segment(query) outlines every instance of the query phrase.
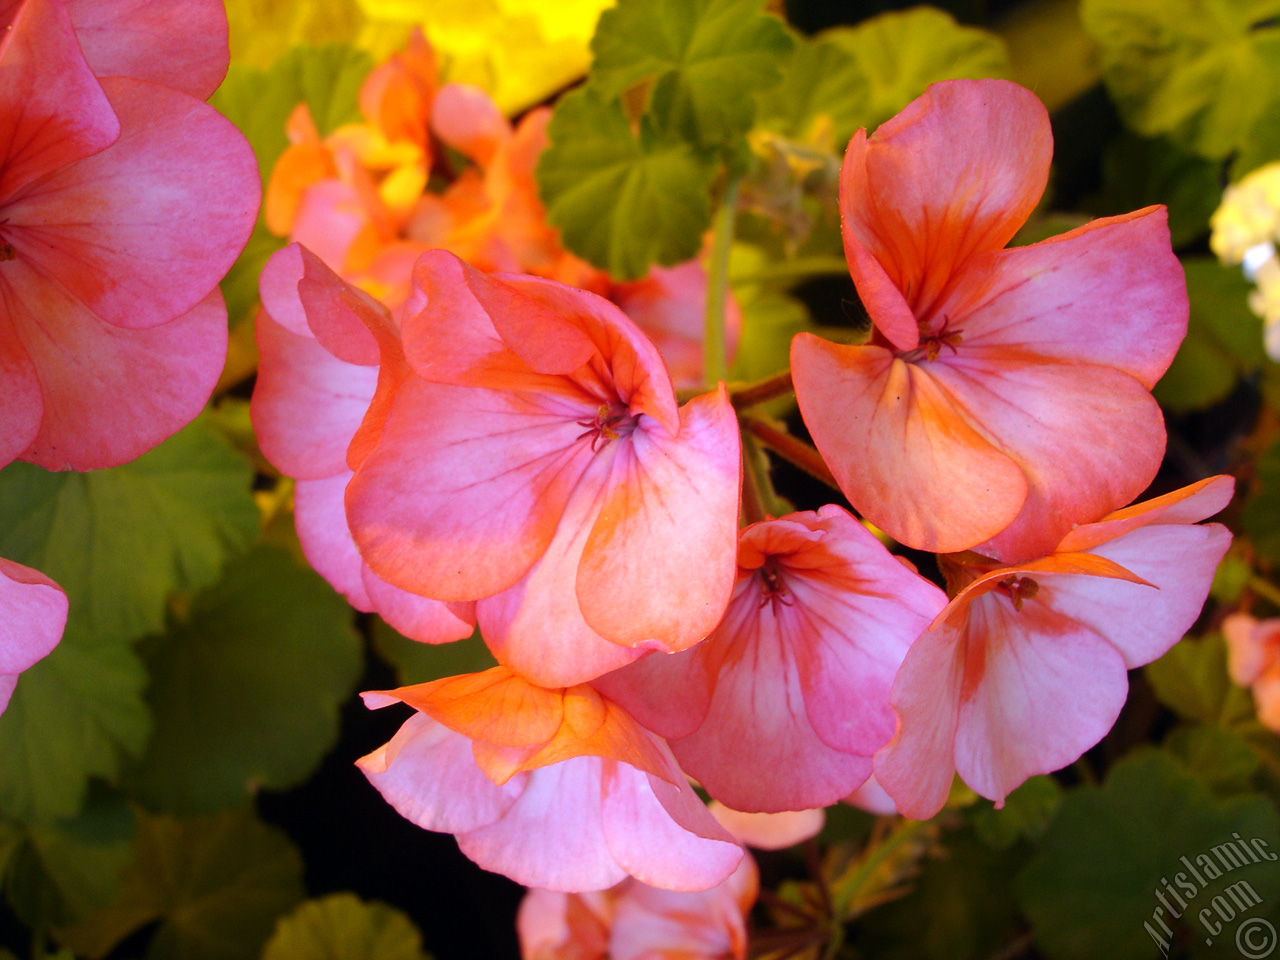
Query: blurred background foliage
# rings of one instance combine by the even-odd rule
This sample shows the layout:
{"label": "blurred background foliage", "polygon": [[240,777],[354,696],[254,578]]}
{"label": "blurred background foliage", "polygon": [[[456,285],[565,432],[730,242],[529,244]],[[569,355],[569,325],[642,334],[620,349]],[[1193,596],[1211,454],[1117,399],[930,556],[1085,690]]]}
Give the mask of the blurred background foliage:
{"label": "blurred background foliage", "polygon": [[[247,134],[266,177],[286,145],[285,118],[305,100],[322,135],[358,118],[357,91],[367,72],[420,26],[438,53],[444,78],[481,85],[511,117],[539,103],[557,103],[539,179],[549,215],[573,253],[624,278],[695,254],[725,193],[739,202],[730,278],[745,321],[732,377],[754,380],[785,368],[789,338],[803,328],[848,340],[866,323],[841,255],[835,182],[844,145],[855,129],[881,124],[937,79],[1004,76],[1032,88],[1051,110],[1057,149],[1049,194],[1016,242],[1033,242],[1099,217],[1163,202],[1187,276],[1192,312],[1187,342],[1156,391],[1170,424],[1169,456],[1152,494],[1223,471],[1242,479],[1227,520],[1240,534],[1196,633],[1132,679],[1131,699],[1111,734],[1071,769],[1027,782],[1000,811],[962,789],[928,826],[883,823],[850,808],[829,813],[819,877],[795,850],[762,856],[764,882],[782,897],[803,898],[806,886],[857,877],[843,957],[944,960],[1140,960],[1159,950],[1147,930],[1162,877],[1235,832],[1279,847],[1280,739],[1260,724],[1250,694],[1230,681],[1219,625],[1229,611],[1280,614],[1280,370],[1263,349],[1263,322],[1249,307],[1250,284],[1209,250],[1210,219],[1228,184],[1280,157],[1280,0],[952,0],[925,7],[885,0],[622,0],[602,18],[603,0],[228,0],[233,63],[213,103]],[[234,332],[227,372],[207,415],[136,463],[88,474],[54,474],[20,463],[0,471],[0,555],[38,567],[65,587],[73,602],[65,641],[22,679],[0,727],[0,957],[147,960],[514,958],[517,886],[471,866],[448,837],[421,832],[391,812],[351,764],[391,735],[403,714],[364,711],[353,693],[484,668],[491,660],[478,639],[438,648],[415,643],[351,608],[303,563],[292,528],[291,491],[258,454],[248,419],[257,271],[282,243],[262,224],[224,284]],[[1169,956],[1237,956],[1233,943],[1177,923]],[[1280,870],[1247,873],[1263,902],[1253,911],[1280,924]],[[780,466],[780,491],[803,509],[834,495]],[[756,922],[783,924],[786,917],[760,908]],[[802,429],[785,402],[771,411]]]}

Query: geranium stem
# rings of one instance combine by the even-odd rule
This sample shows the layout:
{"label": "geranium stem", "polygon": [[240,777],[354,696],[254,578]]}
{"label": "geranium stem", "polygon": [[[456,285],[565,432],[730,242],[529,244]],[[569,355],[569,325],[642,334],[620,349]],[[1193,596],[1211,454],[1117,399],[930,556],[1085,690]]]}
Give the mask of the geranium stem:
{"label": "geranium stem", "polygon": [[790,370],[781,374],[743,386],[730,392],[730,399],[736,410],[742,410],[761,403],[794,393],[794,387]]}
{"label": "geranium stem", "polygon": [[732,245],[740,180],[735,177],[728,181],[715,218],[712,245],[708,267],[708,274],[704,342],[704,379],[711,386],[727,379],[725,315],[728,293],[728,273],[730,249]]}
{"label": "geranium stem", "polygon": [[759,420],[748,418],[742,421],[743,429],[755,436],[767,447],[792,464],[834,489],[839,490],[839,485],[817,450],[801,441]]}

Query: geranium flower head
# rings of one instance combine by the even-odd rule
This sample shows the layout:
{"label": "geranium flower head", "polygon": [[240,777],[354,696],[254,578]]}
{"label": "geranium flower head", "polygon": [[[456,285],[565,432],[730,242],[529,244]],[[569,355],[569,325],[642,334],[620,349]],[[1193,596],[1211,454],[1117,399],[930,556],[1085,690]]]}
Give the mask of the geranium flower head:
{"label": "geranium flower head", "polygon": [[873,754],[894,734],[894,720],[888,701],[890,686],[909,645],[946,604],[942,592],[899,562],[846,510],[828,505],[817,512],[795,513],[749,526],[740,533],[737,582],[726,616],[704,642],[675,657],[652,656],[601,680],[602,688],[622,701],[644,723],[670,739],[683,768],[716,799],[741,812],[773,812],[823,807],[852,793],[871,774]]}
{"label": "geranium flower head", "polygon": [[1004,80],[954,80],[936,84],[871,136],[860,130],[849,145],[840,178],[843,233],[850,270],[876,330],[867,346],[840,346],[803,333],[792,344],[792,365],[799,405],[816,443],[852,504],[897,540],[917,548],[948,553],[973,548],[1008,562],[1041,555],[1076,524],[1102,515],[1137,496],[1153,478],[1164,450],[1163,419],[1149,391],[1170,363],[1186,331],[1187,301],[1182,271],[1170,248],[1163,207],[1100,220],[1033,246],[1004,249],[1044,190],[1052,151],[1048,115],[1032,93]]}
{"label": "geranium flower head", "polygon": [[499,660],[538,683],[553,686],[582,682],[634,659],[647,649],[682,650],[706,636],[718,621],[732,589],[741,455],[735,416],[723,388],[679,407],[657,351],[624,314],[601,297],[533,277],[484,275],[441,250],[421,258],[415,274],[425,307],[401,323],[408,376],[388,387],[378,444],[356,468],[346,499],[349,522],[362,557],[382,579],[413,593],[446,601],[476,601],[481,630]]}
{"label": "geranium flower head", "polygon": [[1225,618],[1221,629],[1227,645],[1229,670],[1232,680],[1240,686],[1251,689],[1256,705],[1259,720],[1270,729],[1280,731],[1280,619],[1274,618],[1259,620],[1245,613],[1235,613]]}
{"label": "geranium flower head", "polygon": [[[254,157],[243,137],[203,100],[226,69],[225,14],[215,1],[141,5],[120,0],[63,4],[63,0],[25,0],[0,12],[7,21],[0,57],[0,221],[0,371],[7,395],[0,413],[0,464],[19,457],[52,469],[107,467],[133,459],[190,421],[207,400],[225,359],[227,318],[217,284],[244,245],[256,215],[259,186]],[[163,29],[175,11],[191,14],[184,29],[167,38]],[[190,36],[191,23],[210,28],[207,36]]]}
{"label": "geranium flower head", "polygon": [[1230,543],[1231,534],[1220,524],[1196,525],[1223,508],[1232,494],[1233,480],[1222,475],[1114,513],[1069,532],[1046,556],[1008,567],[974,557],[949,561],[956,596],[909,650],[893,686],[891,702],[899,720],[896,736],[875,758],[875,777],[905,815],[927,819],[943,807],[955,771],[979,794],[999,802],[1031,775],[1049,773],[1074,761],[1108,732],[1127,697],[1127,671],[1157,659],[1181,638],[1199,614],[1217,566]]}
{"label": "geranium flower head", "polygon": [[705,890],[726,879],[741,859],[742,849],[714,820],[687,783],[665,744],[588,685],[543,690],[499,667],[487,671],[364,696],[371,707],[400,700],[419,710],[388,744],[358,762],[370,781],[399,812],[423,828],[455,833],[462,851],[481,865],[527,885],[572,892],[604,889],[630,876],[669,890]]}
{"label": "geranium flower head", "polygon": [[748,945],[745,918],[758,896],[758,870],[751,856],[747,854],[729,877],[705,892],[676,892],[663,890],[629,879],[608,890],[580,894],[531,889],[521,903],[516,921],[522,960],[745,960]]}

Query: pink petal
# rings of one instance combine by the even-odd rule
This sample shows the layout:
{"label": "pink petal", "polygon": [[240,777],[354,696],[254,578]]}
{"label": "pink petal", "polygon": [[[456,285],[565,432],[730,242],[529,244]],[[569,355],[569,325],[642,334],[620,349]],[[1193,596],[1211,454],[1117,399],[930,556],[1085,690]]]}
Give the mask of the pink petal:
{"label": "pink petal", "polygon": [[[0,156],[0,198],[8,202],[20,188],[71,163],[103,151],[120,136],[120,125],[106,97],[79,49],[70,18],[59,0],[26,0],[9,25],[0,48],[0,141],[4,146]],[[5,240],[12,236],[6,229]]]}
{"label": "pink petal", "polygon": [[0,466],[10,463],[28,448],[38,433],[43,414],[43,404],[40,385],[35,368],[22,344],[11,331],[5,330],[0,335],[0,381],[6,401],[0,407]]}
{"label": "pink petal", "polygon": [[525,789],[531,782],[527,775],[519,774],[502,786],[494,785],[475,764],[471,741],[422,714],[416,714],[404,724],[390,742],[356,762],[372,784],[401,815],[424,829],[461,834],[497,822],[519,802]]}
{"label": "pink petal", "polygon": [[609,852],[601,812],[601,766],[606,762],[594,757],[581,757],[529,772],[523,792],[503,817],[490,825],[461,834],[458,839],[461,850],[482,867],[503,874],[520,883],[552,890],[575,892],[606,889],[628,876]]}
{"label": "pink petal", "polygon": [[103,88],[120,120],[121,135],[108,149],[56,171],[18,199],[5,203],[6,233],[22,257],[104,321],[126,328],[141,329],[161,324],[189,310],[207,296],[234,261],[247,240],[257,214],[260,183],[255,157],[241,133],[214,109],[182,93],[144,81],[118,77],[103,80]]}
{"label": "pink petal", "polygon": [[251,416],[263,453],[271,463],[287,475],[302,480],[320,479],[347,472],[347,450],[373,399],[378,376],[378,368],[351,364],[336,358],[312,337],[297,335],[275,321],[274,317],[262,311],[257,317],[255,333],[260,357],[258,376],[251,402]]}
{"label": "pink petal", "polygon": [[708,808],[717,821],[743,843],[755,849],[770,850],[779,850],[799,844],[816,836],[822,829],[825,823],[825,813],[823,808],[772,813],[748,813],[732,809],[717,801],[713,801]]}
{"label": "pink petal", "polygon": [[451,83],[440,87],[431,105],[431,127],[441,140],[482,166],[487,166],[501,143],[512,136],[511,126],[488,94],[481,89],[467,84]]}
{"label": "pink petal", "polygon": [[1231,543],[1231,533],[1219,524],[1159,524],[1136,529],[1115,540],[1092,548],[1090,552],[1119,564],[1155,586],[1147,586],[1109,578],[1067,576],[1046,578],[1041,585],[1052,590],[1052,598],[1045,601],[1056,611],[1088,627],[1109,641],[1123,657],[1127,668],[1133,669],[1159,658],[1187,632],[1199,616],[1218,565]]}
{"label": "pink petal", "polygon": [[208,98],[222,81],[229,61],[227,17],[223,3],[211,0],[65,0],[80,44],[96,76],[129,76],[170,86],[203,101]]}
{"label": "pink petal", "polygon": [[600,483],[609,471],[609,450],[589,466],[566,506],[547,549],[520,581],[501,593],[477,602],[477,617],[484,639],[498,661],[535,683],[551,688],[584,682],[628,664],[645,653],[608,642],[584,621],[575,585],[583,550],[601,508]]}
{"label": "pink petal", "polygon": [[[1125,701],[1128,688],[1125,664],[1113,646],[1088,627],[1077,626],[1055,610],[1047,577],[1043,592],[1017,611],[1005,596],[991,592],[974,600],[968,610],[968,660],[955,741],[955,770],[980,795],[999,802],[1030,776],[1052,772],[1076,760],[1110,730]],[[892,796],[895,791],[881,778]]]}
{"label": "pink petal", "polygon": [[1098,220],[1032,246],[1012,248],[975,258],[944,307],[953,328],[962,331],[965,352],[970,345],[1015,347],[1040,356],[1109,367],[1131,374],[1149,391],[1168,367],[1186,333],[1188,307],[1183,269],[1171,250],[1165,208],[1151,207],[1125,215]]}
{"label": "pink petal", "polygon": [[344,500],[345,490],[351,478],[350,470],[319,479],[302,479],[297,481],[294,492],[294,508],[295,524],[301,548],[309,564],[355,608],[364,612],[373,611],[374,605],[365,584],[365,565],[356,548],[347,525]]}
{"label": "pink petal", "polygon": [[955,769],[955,743],[964,667],[964,613],[963,609],[924,633],[910,648],[894,683],[890,702],[899,718],[898,730],[890,743],[875,755],[874,777],[893,800],[902,814],[915,819],[928,819],[941,810],[949,794]]}
{"label": "pink petal", "polygon": [[1254,684],[1273,660],[1271,639],[1275,636],[1276,620],[1260,621],[1248,614],[1234,613],[1224,618],[1221,630],[1227,646],[1229,672],[1232,679],[1239,686],[1246,687]]}
{"label": "pink petal", "polygon": [[[951,280],[973,255],[1002,248],[1031,213],[1045,187],[1052,151],[1052,136],[1045,108],[1029,90],[1002,80],[955,80],[936,84],[866,140],[855,136],[842,168],[840,198],[845,246],[855,280],[876,325],[902,350],[915,347],[915,334],[902,310],[890,309],[883,323],[879,308],[888,290],[884,279],[900,292],[915,319],[928,321]],[[869,267],[872,257],[886,271],[878,279]]]}
{"label": "pink petal", "polygon": [[347,492],[348,518],[359,549],[374,572],[394,586],[443,600],[471,600],[493,595],[517,582],[549,546],[565,504],[592,456],[588,444],[576,442],[583,429],[549,396],[435,384],[411,376],[400,388],[386,420],[380,445],[362,464]]}
{"label": "pink petal", "polygon": [[335,356],[351,364],[374,366],[379,364],[381,357],[378,343],[372,331],[391,324],[387,310],[370,296],[345,282],[308,249],[298,246],[303,271],[297,286],[297,294],[311,331],[322,345]]}
{"label": "pink petal", "polygon": [[880,785],[874,775],[867,779],[862,786],[842,802],[878,816],[891,816],[899,812],[894,800]]}
{"label": "pink petal", "polygon": [[609,931],[613,910],[614,895],[613,890],[572,894],[535,888],[528,891],[522,900],[517,914],[516,925],[523,960],[609,960]]}
{"label": "pink petal", "polygon": [[67,617],[68,603],[66,595],[54,582],[37,571],[8,560],[0,559],[0,637],[0,713],[5,709],[19,674],[50,653],[61,638]]}
{"label": "pink petal", "polygon": [[670,784],[623,764],[607,760],[604,764],[603,825],[608,848],[622,868],[646,884],[668,890],[691,891],[705,890],[727,879],[745,854],[738,842],[717,823],[687,783]]}
{"label": "pink petal", "polygon": [[1021,510],[1011,525],[978,550],[1009,563],[1048,553],[1073,526],[1107,514],[1140,494],[1156,474],[1164,452],[1165,432],[1161,410],[1142,384],[1124,371],[1077,362],[1045,361],[1018,348],[965,344],[957,354],[928,365],[922,376],[933,377],[954,399],[955,409],[996,447],[1014,460],[1026,475],[1029,489]]}
{"label": "pink petal", "polygon": [[972,426],[953,398],[922,364],[902,362],[881,347],[844,347],[802,333],[793,340],[791,356],[797,399],[814,441],[852,505],[898,541],[914,548],[938,552],[955,552],[971,548],[1006,527],[1018,513],[1027,494],[1027,481],[1019,467]]}
{"label": "pink petal", "polygon": [[689,736],[701,726],[709,710],[719,665],[715,658],[704,656],[703,643],[677,653],[655,651],[630,664],[592,681],[594,687],[625,708],[641,725],[669,741]]}
{"label": "pink petal", "polygon": [[1093,523],[1082,525],[1072,530],[1058,545],[1058,552],[1067,552],[1088,550],[1099,544],[1118,539],[1127,532],[1151,524],[1176,524],[1195,523],[1217,514],[1229,503],[1233,493],[1235,481],[1233,477],[1220,475],[1209,478],[1159,497],[1118,510]]}
{"label": "pink petal", "polygon": [[806,641],[802,616],[772,616],[749,590],[734,600],[711,643],[716,643],[721,663],[713,699],[704,722],[693,735],[673,742],[672,748],[683,769],[700,782],[711,796],[735,809],[750,812],[774,812],[822,807],[849,794],[872,772],[869,755],[855,755],[827,746],[815,732],[806,711],[797,652]]}
{"label": "pink petal", "polygon": [[10,317],[36,369],[43,394],[44,413],[39,433],[21,458],[50,470],[86,470],[114,466],[133,460],[193,420],[209,398],[225,361],[227,338],[226,310],[220,291],[216,288],[195,308],[168,323],[148,329],[127,329],[104,323],[55,284],[46,282],[36,273],[14,278],[14,289],[21,290],[22,300],[9,296]]}
{"label": "pink petal", "polygon": [[364,581],[374,609],[386,622],[404,636],[420,642],[435,644],[452,642],[470,638],[475,632],[475,612],[473,603],[444,603],[404,591],[383,581],[365,567],[363,571]]}
{"label": "pink petal", "polygon": [[735,576],[736,536],[741,470],[741,454],[736,417],[722,385],[717,393],[697,397],[680,410],[680,431],[673,437],[658,425],[641,421],[627,443],[620,441],[608,488],[584,551],[577,577],[577,591],[586,623],[612,642],[633,646],[654,638],[665,650],[681,650],[699,641],[714,628],[727,604]]}

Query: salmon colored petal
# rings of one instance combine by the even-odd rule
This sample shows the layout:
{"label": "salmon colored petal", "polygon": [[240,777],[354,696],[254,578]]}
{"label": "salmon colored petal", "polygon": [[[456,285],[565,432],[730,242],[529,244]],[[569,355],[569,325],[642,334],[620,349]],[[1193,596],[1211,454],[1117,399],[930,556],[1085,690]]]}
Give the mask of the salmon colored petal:
{"label": "salmon colored petal", "polygon": [[381,234],[374,212],[369,210],[366,196],[353,185],[338,179],[328,179],[317,182],[304,191],[297,206],[289,239],[304,245],[315,253],[326,263],[343,272],[360,267],[360,261],[381,248],[386,239]]}
{"label": "salmon colored petal", "polygon": [[66,0],[66,7],[75,26],[77,37],[93,72],[100,77],[128,76],[168,86],[205,101],[223,80],[229,62],[228,27],[224,4],[215,0]]}
{"label": "salmon colored petal", "polygon": [[404,591],[383,581],[365,566],[361,570],[373,610],[398,632],[404,636],[419,642],[436,644],[467,640],[475,634],[475,612],[473,603],[444,603]]}
{"label": "salmon colored petal", "polygon": [[[320,182],[336,178],[338,173],[329,148],[320,142],[290,143],[273,166],[265,191],[263,215],[268,229],[277,235],[286,236],[292,232],[301,206],[308,190]],[[305,110],[307,105],[303,102],[294,110]]]}
{"label": "salmon colored petal", "polygon": [[1235,481],[1233,477],[1222,475],[1203,480],[1165,495],[1115,511],[1095,523],[1085,524],[1071,531],[1058,546],[1058,552],[1087,550],[1099,544],[1119,538],[1129,531],[1151,524],[1172,524],[1195,523],[1214,515],[1226,507],[1233,494]]}
{"label": "salmon colored petal", "polygon": [[975,346],[929,365],[918,376],[931,377],[952,397],[955,410],[996,448],[1014,460],[1025,474],[1029,489],[1021,510],[1010,526],[976,549],[1010,564],[1048,553],[1072,527],[1108,513],[1140,494],[1155,476],[1164,453],[1165,433],[1161,410],[1141,383],[1128,374],[1112,368],[1073,362],[1043,361],[1016,348]]}
{"label": "salmon colored petal", "polygon": [[258,376],[251,402],[251,416],[264,456],[286,475],[302,480],[315,480],[347,472],[346,456],[352,438],[366,414],[375,391],[378,375],[376,367],[352,365],[336,358],[312,337],[295,335],[264,312],[257,317],[255,334],[260,357]]}
{"label": "salmon colored petal", "polygon": [[624,667],[592,680],[593,686],[624,707],[642,725],[665,739],[676,740],[693,734],[704,721],[714,692],[719,664],[717,659],[704,655],[702,644],[677,653],[655,651]]}
{"label": "salmon colored petal", "polygon": [[0,559],[0,637],[0,713],[5,710],[19,674],[49,654],[61,638],[67,617],[68,603],[66,595],[56,583],[37,571],[11,561]]}
{"label": "salmon colored petal", "polygon": [[347,492],[348,517],[357,545],[373,571],[392,585],[440,600],[472,600],[494,595],[516,583],[548,548],[567,500],[592,457],[588,444],[577,442],[583,428],[557,408],[548,410],[541,396],[428,383],[412,376],[400,387],[384,425],[379,446],[361,465]]}
{"label": "salmon colored petal", "polygon": [[711,632],[727,604],[735,577],[736,535],[741,469],[741,451],[736,417],[722,384],[717,393],[699,396],[680,409],[680,431],[674,436],[640,421],[626,446],[619,444],[607,490],[583,553],[575,584],[585,621],[609,641],[632,647],[655,638],[662,648],[673,651],[689,647]]}
{"label": "salmon colored petal", "polygon": [[21,300],[9,297],[10,318],[36,369],[43,393],[43,417],[39,432],[21,458],[50,470],[87,470],[114,466],[133,460],[193,420],[209,398],[225,361],[228,337],[225,304],[217,287],[190,312],[151,329],[126,329],[107,324],[67,297],[60,287],[32,274],[28,284],[17,278],[13,289],[21,290]]}
{"label": "salmon colored petal", "polygon": [[[682,785],[685,779],[667,747],[650,732],[640,727],[625,710],[603,698],[589,686],[579,685],[566,691],[564,698],[564,721],[554,737],[521,765],[521,769],[532,769],[580,756],[596,756],[616,761],[675,785]],[[582,703],[589,703],[590,707],[584,709]]]}
{"label": "salmon colored petal", "polygon": [[1228,650],[1228,667],[1231,678],[1238,686],[1247,687],[1255,683],[1266,669],[1270,666],[1273,658],[1270,641],[1275,633],[1276,621],[1261,621],[1245,613],[1233,613],[1224,618],[1221,629]]}
{"label": "salmon colored petal", "polygon": [[1004,596],[990,594],[976,599],[968,609],[969,653],[955,742],[955,768],[968,785],[983,796],[998,802],[1030,776],[1049,773],[1075,761],[1110,730],[1124,703],[1128,688],[1125,665],[1117,650],[1094,631],[1065,619],[1052,606],[1052,598],[1028,600],[1018,612]]}
{"label": "salmon colored petal", "polygon": [[[608,382],[632,415],[644,414],[653,418],[672,434],[680,432],[680,419],[670,377],[656,347],[624,313],[603,297],[556,282],[535,277],[501,275],[506,283],[579,328],[595,346],[599,356],[592,363],[592,375]],[[515,327],[501,328],[504,338],[512,337]]]}
{"label": "salmon colored petal", "polygon": [[892,816],[900,812],[891,796],[881,787],[873,774],[862,786],[847,798],[843,802],[877,816]]}
{"label": "salmon colored petal", "polygon": [[[1045,108],[1030,91],[1003,80],[962,80],[937,83],[864,141],[855,136],[842,168],[840,202],[846,250],[861,291],[858,263],[869,253],[902,296],[917,320],[930,321],[952,280],[975,254],[1002,249],[1034,209],[1046,185],[1052,151],[1052,136]],[[894,312],[881,330],[904,350],[916,344],[891,332],[905,326],[905,318]],[[881,326],[874,293],[868,306],[876,326]]]}
{"label": "salmon colored petal", "polygon": [[1186,334],[1188,306],[1182,266],[1171,250],[1165,207],[1149,207],[1129,214],[1097,220],[1038,244],[1007,249],[975,258],[972,269],[962,278],[944,308],[967,351],[969,345],[1014,347],[1044,357],[1114,368],[1129,373],[1149,391],[1166,370]]}
{"label": "salmon colored petal", "polygon": [[1118,650],[1130,670],[1159,658],[1191,628],[1201,612],[1214,574],[1232,539],[1229,530],[1218,524],[1159,524],[1136,529],[1113,541],[1094,547],[1092,552],[1129,569],[1154,586],[1129,583],[1122,580],[1078,577],[1047,577],[1042,586],[1052,590],[1052,599],[1046,601],[1059,613],[1094,630]]}
{"label": "salmon colored petal", "polygon": [[1016,464],[970,425],[951,397],[921,365],[900,361],[882,347],[842,347],[803,332],[792,341],[791,359],[798,403],[814,441],[852,505],[896,540],[917,549],[947,553],[967,549],[999,532],[1015,518],[1027,496],[1027,480]]}
{"label": "salmon colored petal", "polygon": [[604,639],[584,621],[576,585],[584,547],[600,510],[600,477],[609,474],[608,452],[591,464],[566,505],[545,552],[518,582],[499,594],[477,602],[477,616],[483,637],[498,661],[536,683],[548,686],[564,686],[584,682],[619,668],[644,655],[643,649],[630,649]]}
{"label": "salmon colored petal", "polygon": [[541,688],[513,675],[507,668],[499,666],[479,673],[462,675],[397,689],[392,695],[470,739],[497,745],[517,747],[543,744],[557,734],[564,719],[563,691]]}
{"label": "salmon colored petal", "polygon": [[459,151],[483,167],[488,165],[500,144],[512,136],[511,125],[485,91],[469,84],[451,83],[443,86],[438,90],[431,107],[431,128],[448,145]]}
{"label": "salmon colored petal", "polygon": [[764,850],[781,850],[813,838],[821,831],[825,823],[825,809],[814,809],[773,813],[747,813],[735,810],[717,801],[712,801],[708,808],[718,822],[742,842],[752,848]]}
{"label": "salmon colored petal", "polygon": [[460,834],[498,821],[519,799],[527,784],[526,775],[519,775],[504,785],[494,785],[474,763],[471,741],[420,713],[407,720],[390,742],[356,762],[371,783],[402,816],[424,829]]}
{"label": "salmon colored petal", "polygon": [[303,247],[298,247],[303,270],[297,286],[297,296],[306,315],[308,326],[322,346],[336,357],[350,364],[373,366],[379,364],[381,357],[378,341],[372,332],[391,323],[386,308],[365,293],[345,282],[312,252]]}
{"label": "salmon colored petal", "polygon": [[964,670],[964,609],[922,634],[910,648],[895,679],[890,701],[900,720],[894,738],[874,757],[874,777],[903,815],[916,819],[928,819],[942,809],[950,792],[955,768],[955,742]]}
{"label": "salmon colored petal", "polygon": [[166,87],[119,76],[103,80],[103,87],[120,121],[121,137],[106,150],[64,167],[4,206],[6,234],[20,253],[104,321],[124,328],[141,329],[156,326],[194,308],[225,274],[247,241],[257,214],[260,184],[255,157],[241,133],[210,106]]}
{"label": "salmon colored petal", "polygon": [[628,875],[609,852],[601,810],[601,766],[606,762],[594,757],[583,757],[531,772],[521,796],[502,818],[487,826],[458,836],[461,851],[482,867],[502,873],[517,882],[546,889],[574,892],[604,889],[621,881]]}
{"label": "salmon colored petal", "polygon": [[528,891],[522,900],[516,917],[516,928],[520,943],[522,960],[608,960],[610,924],[612,918],[614,897],[613,890],[573,894],[534,888]]}
{"label": "salmon colored petal", "polygon": [[[120,125],[105,94],[79,49],[70,18],[59,0],[27,0],[17,10],[0,46],[0,138],[0,199],[7,201],[33,180],[104,150],[120,136]],[[11,240],[9,232],[4,230],[4,240]]]}
{"label": "salmon colored petal", "polygon": [[709,889],[727,879],[745,854],[736,840],[718,824],[686,782],[671,784],[621,763],[606,761],[603,765],[602,821],[608,850],[620,866],[643,883],[674,891],[697,891]]}

